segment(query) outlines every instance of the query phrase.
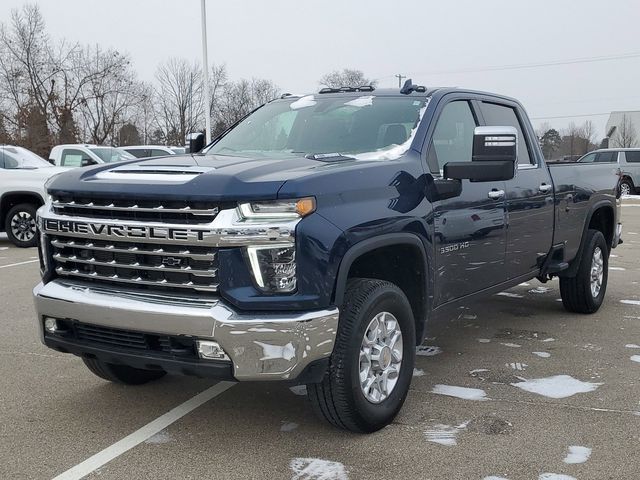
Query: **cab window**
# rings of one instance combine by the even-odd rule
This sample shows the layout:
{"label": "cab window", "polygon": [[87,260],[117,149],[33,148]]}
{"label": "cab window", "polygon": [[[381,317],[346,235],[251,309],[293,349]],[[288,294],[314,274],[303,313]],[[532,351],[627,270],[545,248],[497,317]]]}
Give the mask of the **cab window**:
{"label": "cab window", "polygon": [[472,157],[473,139],[474,131],[477,123],[469,105],[468,101],[453,101],[444,107],[437,121],[427,159],[429,165],[432,170],[441,171],[446,163],[453,162],[471,161]]}
{"label": "cab window", "polygon": [[85,154],[81,150],[73,149],[66,149],[62,151],[61,160],[61,166],[73,167],[77,167],[81,166],[82,159],[89,156]]}

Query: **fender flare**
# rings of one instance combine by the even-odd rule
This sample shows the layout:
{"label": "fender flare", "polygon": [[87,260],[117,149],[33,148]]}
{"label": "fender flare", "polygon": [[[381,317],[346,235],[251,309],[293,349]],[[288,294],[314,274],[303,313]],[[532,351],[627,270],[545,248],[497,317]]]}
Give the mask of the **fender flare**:
{"label": "fender flare", "polygon": [[409,245],[417,248],[421,255],[423,260],[423,268],[425,276],[425,282],[428,283],[428,263],[426,251],[423,243],[417,235],[410,233],[403,232],[401,233],[395,233],[385,234],[366,239],[359,242],[350,247],[344,255],[340,263],[334,291],[334,305],[341,305],[343,301],[349,272],[354,262],[363,255],[377,249],[394,245]]}
{"label": "fender flare", "polygon": [[577,273],[584,251],[586,234],[594,214],[597,210],[603,207],[609,208],[613,213],[613,227],[615,232],[616,225],[615,208],[609,200],[601,200],[593,205],[586,217],[579,248],[577,254],[571,262],[569,268],[562,272],[559,276],[568,277],[574,277]]}

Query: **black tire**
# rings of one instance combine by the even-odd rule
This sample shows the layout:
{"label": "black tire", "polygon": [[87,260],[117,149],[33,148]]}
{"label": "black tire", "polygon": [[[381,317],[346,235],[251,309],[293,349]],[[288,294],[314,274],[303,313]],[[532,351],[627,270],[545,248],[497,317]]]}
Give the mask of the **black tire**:
{"label": "black tire", "polygon": [[628,194],[632,196],[635,192],[635,187],[633,183],[630,179],[624,178],[626,179],[621,180],[620,182],[620,186],[619,186],[621,194],[625,191],[625,187],[628,188]]}
{"label": "black tire", "polygon": [[[562,301],[565,309],[571,312],[590,314],[597,312],[603,302],[606,291],[608,276],[608,267],[609,251],[604,236],[600,231],[589,229],[586,234],[585,242],[585,246],[577,273],[575,277],[560,277],[560,289]],[[602,283],[598,294],[594,296],[591,289],[591,271],[594,252],[599,248],[602,253],[603,269],[603,274]]]}
{"label": "black tire", "polygon": [[[348,284],[344,303],[341,310],[336,342],[330,361],[329,367],[322,382],[307,385],[308,397],[315,413],[336,427],[360,433],[368,433],[376,431],[391,423],[401,408],[407,396],[413,373],[415,358],[415,326],[413,314],[407,296],[395,285],[386,281],[367,279],[352,279]],[[380,312],[388,312],[394,315],[402,333],[403,353],[397,382],[388,397],[379,403],[371,403],[362,391],[359,378],[360,360],[360,350],[365,331],[374,317]]]}
{"label": "black tire", "polygon": [[97,376],[105,380],[117,383],[129,385],[141,385],[161,378],[166,375],[166,372],[159,370],[149,370],[139,369],[123,365],[109,364],[96,359],[88,358],[82,358],[83,361],[89,370]]}
{"label": "black tire", "polygon": [[[35,225],[37,206],[32,204],[25,203],[14,206],[10,209],[5,220],[5,229],[8,239],[15,245],[21,248],[34,247],[37,243],[37,233],[35,229]],[[26,230],[21,230],[20,225],[25,225]],[[18,230],[14,233],[14,227]]]}

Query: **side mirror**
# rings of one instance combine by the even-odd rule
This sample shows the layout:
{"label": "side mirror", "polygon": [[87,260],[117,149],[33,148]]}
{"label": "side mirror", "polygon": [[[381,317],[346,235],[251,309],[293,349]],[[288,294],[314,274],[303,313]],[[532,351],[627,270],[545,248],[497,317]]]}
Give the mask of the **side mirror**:
{"label": "side mirror", "polygon": [[186,138],[186,142],[188,145],[188,153],[197,153],[201,151],[205,145],[205,134],[197,132],[199,133],[192,133],[188,134]]}
{"label": "side mirror", "polygon": [[457,179],[468,179],[475,182],[502,181],[513,179],[516,173],[517,163],[518,132],[514,127],[504,126],[497,127],[476,127],[474,132],[472,162],[450,162],[444,165],[443,172],[444,178]]}
{"label": "side mirror", "polygon": [[91,158],[86,157],[81,159],[81,166],[84,167],[98,164],[99,163],[95,160]]}

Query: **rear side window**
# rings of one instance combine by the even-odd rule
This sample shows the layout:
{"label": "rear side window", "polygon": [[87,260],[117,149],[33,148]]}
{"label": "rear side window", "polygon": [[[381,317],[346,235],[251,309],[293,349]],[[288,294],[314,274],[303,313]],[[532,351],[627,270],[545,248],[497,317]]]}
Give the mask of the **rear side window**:
{"label": "rear side window", "polygon": [[151,152],[150,156],[154,157],[161,156],[165,156],[170,155],[170,154],[163,150],[157,149],[152,149]]}
{"label": "rear side window", "polygon": [[150,150],[146,149],[125,149],[125,151],[137,158],[142,158],[150,156]]}
{"label": "rear side window", "polygon": [[511,126],[517,129],[518,135],[518,165],[528,165],[532,164],[531,157],[528,146],[526,137],[524,134],[524,130],[514,108],[507,106],[486,102],[482,102],[482,112],[487,126]]}
{"label": "rear side window", "polygon": [[81,150],[73,149],[64,149],[61,156],[61,166],[77,167],[81,166],[82,159],[89,156],[84,154]]}
{"label": "rear side window", "polygon": [[627,163],[640,163],[640,151],[625,151],[625,156]]}
{"label": "rear side window", "polygon": [[613,163],[617,161],[617,152],[598,152],[596,155],[595,162],[600,163]]}

